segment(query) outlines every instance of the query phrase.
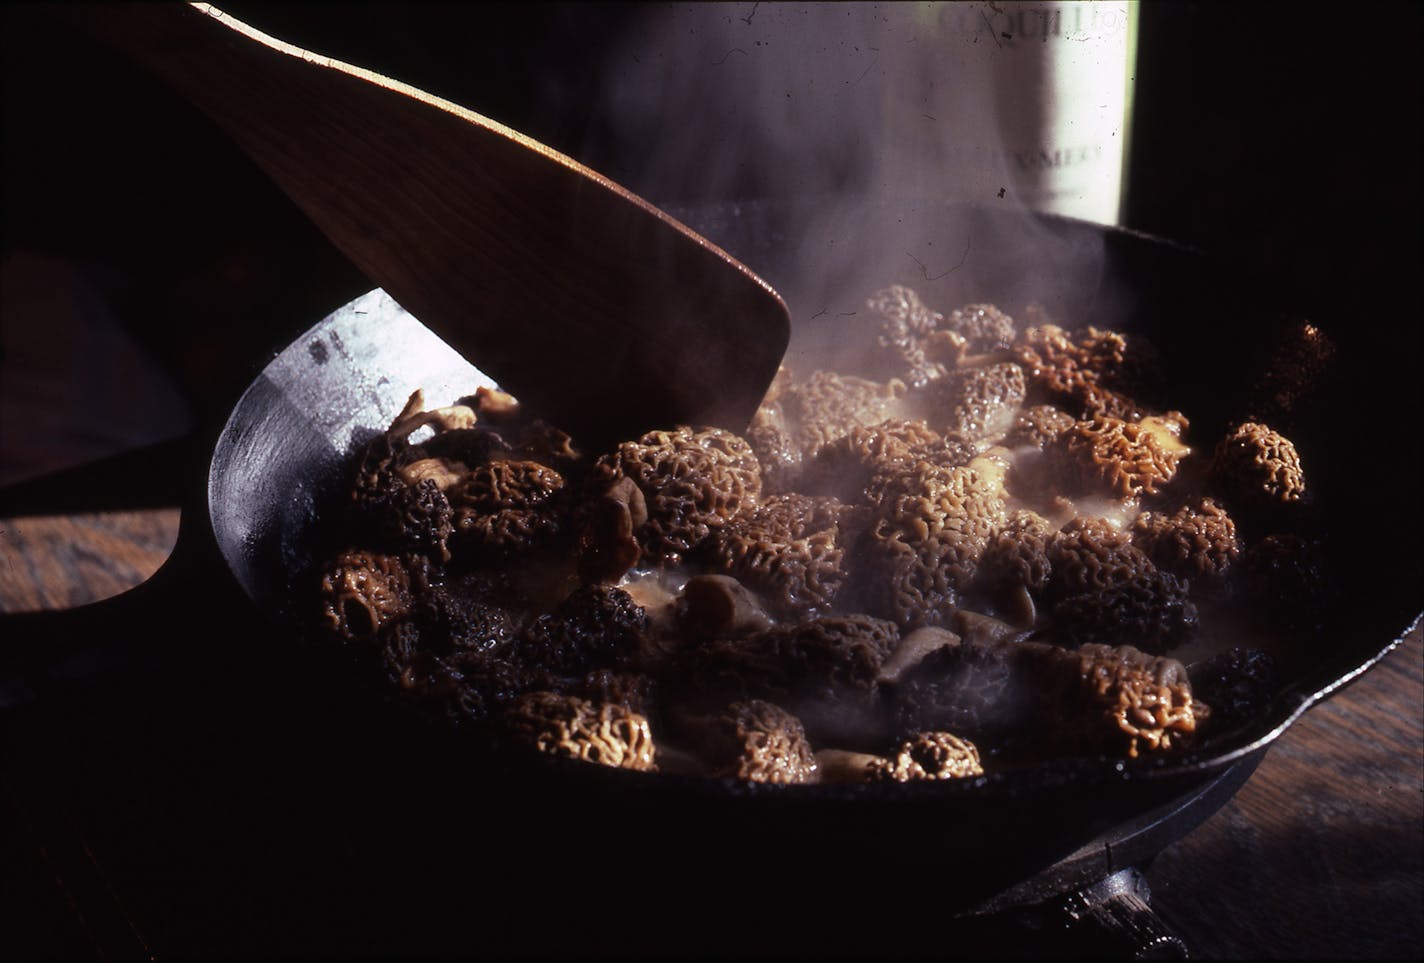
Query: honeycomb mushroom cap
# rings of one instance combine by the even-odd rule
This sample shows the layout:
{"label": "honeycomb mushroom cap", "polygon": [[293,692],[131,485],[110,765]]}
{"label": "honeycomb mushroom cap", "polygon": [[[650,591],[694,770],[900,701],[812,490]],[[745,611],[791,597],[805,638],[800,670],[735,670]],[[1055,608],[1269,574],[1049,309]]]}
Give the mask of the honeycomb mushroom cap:
{"label": "honeycomb mushroom cap", "polygon": [[1203,582],[1219,583],[1225,580],[1233,566],[1242,555],[1243,549],[1234,521],[1224,508],[1209,498],[1200,498],[1180,506],[1172,513],[1144,511],[1133,524],[1133,540],[1160,568],[1199,584]]}
{"label": "honeycomb mushroom cap", "polygon": [[1083,490],[1096,490],[1124,499],[1154,494],[1171,481],[1186,450],[1184,446],[1163,441],[1163,431],[1154,430],[1151,423],[1125,421],[1114,417],[1099,415],[1076,423],[1059,434],[1046,449],[1052,467]]}
{"label": "honeycomb mushroom cap", "polygon": [[785,420],[780,403],[776,401],[768,401],[759,406],[746,432],[746,438],[758,459],[762,474],[764,491],[771,493],[785,493],[798,487],[804,459],[804,451]]}
{"label": "honeycomb mushroom cap", "polygon": [[1277,533],[1266,536],[1250,546],[1240,564],[1242,596],[1251,618],[1260,629],[1270,633],[1295,637],[1297,643],[1320,632],[1324,626],[1331,589],[1325,565],[1325,554],[1320,544],[1293,533]]}
{"label": "honeycomb mushroom cap", "polygon": [[941,394],[941,404],[947,412],[946,432],[977,441],[999,441],[1013,427],[1018,410],[1025,400],[1027,388],[1023,369],[1016,363],[1006,362],[961,371],[947,381],[946,389]]}
{"label": "honeycomb mushroom cap", "polygon": [[903,782],[981,777],[984,773],[978,749],[972,742],[948,732],[921,732],[903,742],[893,757],[876,760],[869,765],[867,775],[870,781],[888,781]]}
{"label": "honeycomb mushroom cap", "polygon": [[767,497],[754,509],[734,517],[711,538],[711,565],[756,590],[772,610],[786,614],[805,613],[832,605],[847,577],[846,546],[859,532],[848,518],[848,507],[835,498],[788,494]]}
{"label": "honeycomb mushroom cap", "polygon": [[964,337],[968,343],[968,349],[974,353],[985,353],[1008,348],[1015,341],[1016,327],[1013,319],[994,305],[981,303],[966,305],[951,312],[941,326]]}
{"label": "honeycomb mushroom cap", "polygon": [[632,660],[640,649],[650,624],[647,614],[626,591],[609,585],[585,585],[575,590],[558,605],[552,613],[538,617],[526,629],[518,644],[518,658],[561,675],[582,675],[595,669],[609,667]]}
{"label": "honeycomb mushroom cap", "polygon": [[449,559],[447,541],[453,530],[452,510],[437,480],[427,477],[408,482],[400,473],[403,467],[424,457],[422,449],[379,436],[366,446],[358,462],[350,488],[350,506],[355,529],[371,546],[391,552],[416,551],[441,561]]}
{"label": "honeycomb mushroom cap", "polygon": [[1097,643],[1114,645],[1131,644],[1152,653],[1161,653],[1188,640],[1198,625],[1198,610],[1190,598],[1188,583],[1163,570],[1140,569],[1106,587],[1060,598],[1052,607],[1053,629],[1056,639],[1069,646]]}
{"label": "honeycomb mushroom cap", "polygon": [[1030,406],[1019,411],[1015,418],[1014,424],[1004,439],[1005,444],[1012,447],[1030,446],[1041,449],[1053,442],[1064,431],[1071,427],[1076,421],[1073,416],[1053,405],[1044,404]]}
{"label": "honeycomb mushroom cap", "polygon": [[746,441],[725,429],[710,428],[699,430],[684,426],[671,431],[651,431],[636,441],[622,443],[615,451],[599,459],[591,473],[593,488],[603,493],[623,478],[631,478],[643,494],[648,518],[636,533],[646,560],[659,564],[675,564],[703,543],[711,533],[744,508],[754,504],[762,492],[758,459]]}
{"label": "honeycomb mushroom cap", "polygon": [[1062,741],[1088,751],[1105,751],[1134,758],[1144,752],[1161,753],[1185,745],[1210,713],[1208,707],[1194,699],[1186,668],[1177,660],[1151,656],[1133,647],[1090,644],[1061,657],[1067,669],[1068,682],[1060,708]]}
{"label": "honeycomb mushroom cap", "polygon": [[1021,587],[1034,594],[1042,593],[1047,584],[1052,570],[1047,548],[1057,529],[1049,520],[1033,511],[1020,509],[1009,513],[991,535],[980,558],[979,580],[990,593],[1001,595]]}
{"label": "honeycomb mushroom cap", "polygon": [[1015,360],[1025,369],[1033,394],[1081,416],[1105,415],[1129,420],[1141,416],[1143,409],[1134,396],[1152,385],[1156,354],[1144,340],[1121,333],[1090,327],[1070,332],[1052,323],[1027,327],[1016,337],[1012,350]]}
{"label": "honeycomb mushroom cap", "polygon": [[877,351],[878,372],[900,378],[911,388],[919,388],[943,376],[947,369],[943,362],[931,356],[930,343],[944,319],[942,315],[926,306],[915,291],[902,285],[893,285],[872,295],[866,302],[867,309],[878,321],[875,343]]}
{"label": "honeycomb mushroom cap", "polygon": [[755,699],[732,703],[722,711],[700,717],[690,726],[697,754],[707,763],[709,776],[782,784],[808,783],[815,779],[817,772],[816,759],[800,720],[779,706],[763,700]]}
{"label": "honeycomb mushroom cap", "polygon": [[1317,326],[1306,322],[1294,322],[1283,333],[1264,374],[1253,387],[1250,402],[1251,421],[1262,422],[1289,428],[1295,420],[1304,401],[1310,397],[1332,365],[1338,351],[1331,338]]}
{"label": "honeycomb mushroom cap", "polygon": [[455,650],[442,656],[426,644],[425,636],[417,622],[407,621],[390,626],[382,635],[380,657],[386,676],[399,692],[423,706],[429,714],[455,722],[481,722],[497,714],[501,707],[525,692],[546,687],[552,682],[547,674],[518,662],[471,650]]}
{"label": "honeycomb mushroom cap", "polygon": [[1050,597],[1057,598],[1107,590],[1132,578],[1135,573],[1142,571],[1154,571],[1155,567],[1148,556],[1132,542],[1131,532],[1120,529],[1105,519],[1092,516],[1079,516],[1069,521],[1049,539],[1047,553],[1051,574],[1048,588]]}
{"label": "honeycomb mushroom cap", "polygon": [[532,550],[548,544],[559,535],[563,526],[564,513],[561,496],[566,488],[565,478],[556,470],[536,461],[499,459],[472,468],[464,478],[448,490],[446,496],[451,506],[454,528],[462,543],[484,553],[508,554]]}
{"label": "honeycomb mushroom cap", "polygon": [[1090,644],[1075,650],[1034,642],[987,644],[964,643],[934,651],[898,686],[895,694],[896,714],[902,724],[960,734],[1007,757],[1033,758],[1064,753],[1101,753],[1133,757],[1143,752],[1165,752],[1183,744],[1210,713],[1206,706],[1193,698],[1186,670],[1178,660],[1150,656],[1133,647]]}
{"label": "honeycomb mushroom cap", "polygon": [[1226,493],[1248,505],[1286,505],[1299,502],[1306,491],[1306,482],[1298,452],[1289,439],[1261,422],[1245,422],[1230,430],[1216,447],[1212,467],[1213,476]]}
{"label": "honeycomb mushroom cap", "polygon": [[486,657],[477,659],[463,659],[458,666],[447,666],[454,674],[452,691],[439,700],[447,718],[458,723],[483,723],[496,717],[514,700],[528,692],[540,690],[552,684],[549,675],[535,668],[501,658]]}
{"label": "honeycomb mushroom cap", "polygon": [[468,655],[500,655],[513,644],[522,628],[527,601],[514,591],[507,578],[498,573],[485,571],[464,571],[433,582],[424,572],[417,580],[418,590],[411,612],[412,621],[418,626],[423,647],[442,657],[456,653]]}
{"label": "honeycomb mushroom cap", "polygon": [[347,640],[372,640],[384,626],[408,616],[413,605],[409,573],[404,562],[397,557],[368,551],[348,551],[340,554],[325,568],[320,578],[321,617],[325,626]]}
{"label": "honeycomb mushroom cap", "polygon": [[[921,420],[888,419],[875,425],[855,427],[839,438],[822,446],[807,466],[799,487],[804,493],[833,495],[845,502],[864,501],[867,488],[875,476],[913,463],[923,458],[932,458],[944,448],[944,438]],[[972,455],[965,451],[964,462]]]}
{"label": "honeycomb mushroom cap", "polygon": [[895,416],[899,400],[905,394],[905,384],[895,379],[885,383],[819,370],[786,390],[779,401],[786,424],[805,458],[813,458],[823,446],[847,434],[855,428],[875,425]]}
{"label": "honeycomb mushroom cap", "polygon": [[619,704],[594,702],[571,695],[547,691],[524,693],[509,704],[503,714],[504,725],[514,741],[550,755],[619,768],[641,771],[656,771],[655,746],[647,718]]}
{"label": "honeycomb mushroom cap", "polygon": [[996,644],[963,643],[935,648],[901,678],[889,691],[893,717],[900,731],[950,731],[998,749],[1014,746],[1031,734],[1034,720],[1043,714],[1036,703],[1048,696],[1034,687],[1030,663],[1049,647],[1032,643]]}
{"label": "honeycomb mushroom cap", "polygon": [[971,466],[948,467],[921,461],[913,470],[885,480],[886,487],[867,535],[862,541],[860,588],[873,611],[908,627],[923,624],[942,624],[952,613],[962,593],[968,589],[975,578],[979,558],[1006,511],[1002,480]]}

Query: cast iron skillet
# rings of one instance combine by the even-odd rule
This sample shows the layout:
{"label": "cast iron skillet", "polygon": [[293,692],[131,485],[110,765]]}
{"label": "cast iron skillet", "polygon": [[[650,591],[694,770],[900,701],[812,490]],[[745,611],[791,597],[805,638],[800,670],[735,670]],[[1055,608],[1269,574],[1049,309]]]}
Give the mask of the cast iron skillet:
{"label": "cast iron skillet", "polygon": [[[1248,769],[1296,717],[1380,659],[1418,618],[1420,573],[1417,512],[1376,517],[1385,478],[1361,468],[1361,458],[1401,460],[1405,479],[1416,455],[1388,417],[1408,404],[1405,383],[1361,328],[1313,317],[1341,346],[1338,367],[1292,431],[1318,499],[1309,527],[1328,541],[1332,570],[1329,643],[1293,666],[1289,683],[1250,725],[1193,753],[1162,761],[1067,760],[972,781],[917,785],[776,787],[623,772],[487,750],[458,733],[392,720],[393,740],[428,762],[405,801],[449,815],[476,805],[501,812],[499,829],[465,839],[484,859],[595,865],[610,874],[610,846],[626,856],[624,882],[678,874],[677,906],[738,906],[744,927],[757,915],[742,893],[793,876],[808,912],[860,916],[915,906],[942,914],[969,910],[1095,839],[1195,792],[1241,763]],[[775,285],[793,310],[793,340],[786,362],[795,367],[842,342],[838,325],[853,324],[865,295],[891,282],[906,283],[937,307],[991,300],[1013,314],[1035,300],[1068,326],[1091,324],[1144,333],[1163,351],[1173,398],[1192,418],[1192,437],[1210,445],[1245,403],[1246,391],[1270,350],[1273,321],[1294,315],[1289,293],[1165,241],[1070,220],[943,204],[879,202],[849,209],[810,201],[671,210]],[[202,513],[187,511],[177,559],[216,552],[279,646],[299,644],[311,532],[324,503],[342,489],[349,453],[387,425],[416,386],[434,403],[446,403],[489,381],[377,290],[340,309],[300,336],[263,368],[223,426],[207,469]],[[170,562],[153,584],[173,593],[188,563]],[[450,846],[448,837],[428,829],[425,846]],[[332,684],[348,684],[332,653]],[[870,951],[880,943],[836,943]]]}

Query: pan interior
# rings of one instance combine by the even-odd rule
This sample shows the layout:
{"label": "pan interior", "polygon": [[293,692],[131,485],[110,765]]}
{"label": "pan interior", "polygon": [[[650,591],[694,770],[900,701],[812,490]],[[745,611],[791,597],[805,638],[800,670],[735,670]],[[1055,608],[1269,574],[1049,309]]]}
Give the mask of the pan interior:
{"label": "pan interior", "polygon": [[287,612],[293,578],[312,567],[310,536],[318,508],[339,494],[347,475],[349,454],[388,425],[415,389],[424,389],[428,398],[442,405],[493,382],[378,288],[347,304],[303,334],[271,361],[240,399],[219,438],[209,475],[209,510],[219,550],[244,591],[265,611]]}
{"label": "pan interior", "polygon": [[[970,302],[994,301],[1012,315],[1033,300],[1071,327],[1085,325],[1144,332],[1162,353],[1171,387],[1198,438],[1216,438],[1242,402],[1266,350],[1271,320],[1292,314],[1289,293],[1164,241],[1065,219],[1010,216],[991,210],[944,205],[878,206],[838,218],[813,205],[740,204],[673,212],[767,278],[786,298],[794,323],[787,363],[800,368],[841,342],[869,293],[891,283],[906,284],[943,311]],[[209,478],[209,508],[220,551],[245,592],[269,613],[288,613],[294,579],[311,568],[310,538],[318,507],[340,491],[349,454],[388,425],[416,387],[434,404],[446,404],[492,382],[378,289],[345,306],[306,332],[273,360],[243,396],[219,439]],[[1216,767],[1273,738],[1305,707],[1380,657],[1417,617],[1420,609],[1420,559],[1394,550],[1420,541],[1419,513],[1400,514],[1390,526],[1359,523],[1358,507],[1377,499],[1379,479],[1349,459],[1320,456],[1339,449],[1338,421],[1327,417],[1303,428],[1296,440],[1319,487],[1320,530],[1328,534],[1331,557],[1337,559],[1335,588],[1350,610],[1334,614],[1340,637],[1249,732],[1194,764]],[[1341,371],[1318,408],[1325,413],[1385,411],[1408,403],[1409,383],[1378,376],[1379,364],[1360,364],[1358,331],[1314,317],[1341,344]],[[1386,420],[1361,418],[1352,424],[1351,451],[1400,447]],[[867,251],[858,238],[895,237],[896,243]]]}

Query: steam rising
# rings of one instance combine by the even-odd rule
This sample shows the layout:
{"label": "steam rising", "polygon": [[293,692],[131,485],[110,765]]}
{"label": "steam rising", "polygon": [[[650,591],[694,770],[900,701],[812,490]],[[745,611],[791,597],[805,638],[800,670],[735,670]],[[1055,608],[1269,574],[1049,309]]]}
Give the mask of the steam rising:
{"label": "steam rising", "polygon": [[[682,215],[681,205],[731,201],[792,201],[808,213],[774,251],[747,250],[735,225],[692,223],[768,278],[788,299],[800,344],[811,320],[860,311],[859,300],[888,283],[951,288],[930,303],[945,312],[968,300],[984,300],[982,275],[995,269],[975,260],[975,247],[986,239],[965,223],[936,213],[946,201],[969,202],[997,211],[1051,210],[1111,223],[1118,214],[1128,46],[1127,3],[969,3],[896,4],[699,4],[653,8],[613,59],[605,107],[625,156],[637,156],[639,164],[619,174],[634,190]],[[1086,270],[1085,284],[1097,287],[1096,250],[1043,270]]]}

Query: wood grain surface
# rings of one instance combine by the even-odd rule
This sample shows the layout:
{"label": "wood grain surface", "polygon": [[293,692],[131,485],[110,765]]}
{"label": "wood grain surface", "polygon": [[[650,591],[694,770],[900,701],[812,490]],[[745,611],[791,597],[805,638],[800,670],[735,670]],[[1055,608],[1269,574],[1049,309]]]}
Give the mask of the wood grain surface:
{"label": "wood grain surface", "polygon": [[1197,830],[1159,855],[1148,872],[1157,912],[1185,938],[1194,955],[1204,958],[1329,958],[1418,959],[1424,951],[1424,723],[1424,642],[1417,627],[1395,651],[1345,690],[1312,709],[1277,742],[1243,790]]}
{"label": "wood grain surface", "polygon": [[[1418,958],[1424,950],[1424,687],[1424,639],[1418,629],[1371,671],[1301,719],[1276,743],[1249,782],[1232,801],[1192,833],[1157,856],[1147,872],[1158,914],[1183,938],[1195,957],[1206,959],[1267,958]],[[176,534],[177,510],[5,520],[0,574],[0,607],[7,611],[61,607],[104,596],[140,581],[159,564]],[[54,945],[81,949],[87,944],[69,935]]]}
{"label": "wood grain surface", "polygon": [[704,423],[741,431],[757,408],[786,350],[790,323],[785,304],[768,285],[719,249],[622,187],[556,151],[481,115],[390,78],[285,44],[207,5],[137,4],[77,7],[72,20],[140,62],[212,116],[371,280],[514,394],[583,441],[614,442],[669,424]]}
{"label": "wood grain surface", "polygon": [[176,544],[180,512],[175,508],[142,511],[23,517],[0,519],[0,612],[25,612],[64,609],[110,598],[147,580],[160,566]]}

